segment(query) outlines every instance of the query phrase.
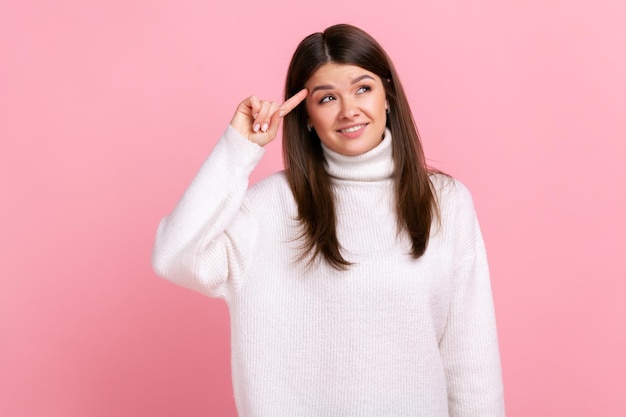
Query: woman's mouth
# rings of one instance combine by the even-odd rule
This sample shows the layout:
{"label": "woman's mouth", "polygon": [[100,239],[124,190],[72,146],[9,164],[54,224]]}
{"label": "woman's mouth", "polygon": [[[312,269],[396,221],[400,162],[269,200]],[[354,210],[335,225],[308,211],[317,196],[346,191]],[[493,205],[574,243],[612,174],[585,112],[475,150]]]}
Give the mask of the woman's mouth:
{"label": "woman's mouth", "polygon": [[362,124],[354,126],[344,129],[340,129],[339,132],[342,133],[353,133],[358,131],[364,128],[367,124]]}

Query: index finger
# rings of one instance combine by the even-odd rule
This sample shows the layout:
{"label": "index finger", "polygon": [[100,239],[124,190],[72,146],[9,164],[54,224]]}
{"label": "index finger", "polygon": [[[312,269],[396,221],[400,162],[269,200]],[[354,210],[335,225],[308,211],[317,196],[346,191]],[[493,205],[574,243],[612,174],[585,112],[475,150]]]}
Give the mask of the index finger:
{"label": "index finger", "polygon": [[308,89],[304,88],[288,99],[280,106],[279,113],[279,117],[283,117],[291,111],[306,98],[308,94]]}

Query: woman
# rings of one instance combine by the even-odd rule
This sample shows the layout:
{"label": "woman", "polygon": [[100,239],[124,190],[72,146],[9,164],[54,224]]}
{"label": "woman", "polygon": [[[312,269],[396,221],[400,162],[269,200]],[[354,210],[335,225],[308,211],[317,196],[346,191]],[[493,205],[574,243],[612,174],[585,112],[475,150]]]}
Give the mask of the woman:
{"label": "woman", "polygon": [[[504,416],[504,410],[497,337],[486,256],[470,195],[461,183],[427,168],[406,97],[393,65],[379,44],[362,30],[348,25],[337,25],[306,37],[296,49],[288,71],[283,105],[250,97],[241,102],[228,128],[173,211],[160,223],[153,255],[154,269],[163,277],[204,294],[225,299],[230,308],[232,331],[232,367],[235,398],[240,416],[481,416]],[[263,154],[262,146],[274,139],[282,119],[285,169],[247,190],[249,175]]]}

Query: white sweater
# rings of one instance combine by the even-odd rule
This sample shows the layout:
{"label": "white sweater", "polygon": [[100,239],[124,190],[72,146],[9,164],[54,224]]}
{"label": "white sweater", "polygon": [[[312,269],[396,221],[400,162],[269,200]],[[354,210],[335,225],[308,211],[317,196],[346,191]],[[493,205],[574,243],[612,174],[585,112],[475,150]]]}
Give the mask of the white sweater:
{"label": "white sweater", "polygon": [[272,175],[247,191],[249,175],[263,154],[263,149],[247,141],[229,126],[171,214],[160,223],[153,254],[153,263],[156,273],[178,284],[207,295],[223,298],[228,304],[231,316],[233,388],[240,417],[500,417],[504,415],[503,394],[494,312],[485,250],[470,195],[461,183],[441,175],[432,175],[440,204],[441,224],[434,223],[427,251],[418,261],[410,257],[410,239],[396,233],[390,133],[377,147],[363,155],[350,157],[324,149],[336,193],[337,233],[345,258],[355,264],[346,271],[337,271],[320,260],[310,267],[296,260],[301,255],[296,205],[283,172]]}

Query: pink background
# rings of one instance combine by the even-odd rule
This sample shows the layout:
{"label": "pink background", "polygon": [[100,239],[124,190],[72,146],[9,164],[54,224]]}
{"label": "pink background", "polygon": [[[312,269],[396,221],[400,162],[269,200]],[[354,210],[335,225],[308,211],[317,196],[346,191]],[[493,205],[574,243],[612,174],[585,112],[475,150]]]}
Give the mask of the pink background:
{"label": "pink background", "polygon": [[[279,100],[288,59],[303,36],[337,22],[355,23],[373,34],[392,55],[408,93],[430,162],[461,179],[472,190],[489,252],[500,335],[508,417],[625,416],[626,288],[626,185],[626,41],[625,8],[621,0],[546,0],[406,1],[399,5],[383,1],[261,1],[139,0],[63,1],[1,0],[0,11],[0,415],[5,417],[142,416],[235,416],[229,364],[229,322],[225,304],[176,287],[156,277],[150,268],[150,254],[157,223],[172,207],[227,124],[237,103],[250,93]],[[281,168],[280,143],[272,143],[253,180]]]}

